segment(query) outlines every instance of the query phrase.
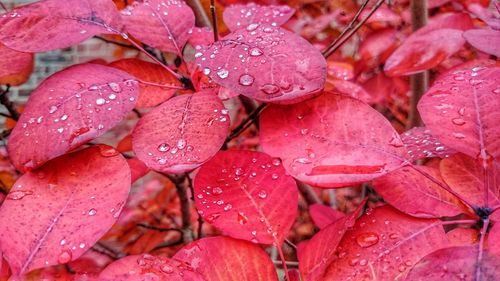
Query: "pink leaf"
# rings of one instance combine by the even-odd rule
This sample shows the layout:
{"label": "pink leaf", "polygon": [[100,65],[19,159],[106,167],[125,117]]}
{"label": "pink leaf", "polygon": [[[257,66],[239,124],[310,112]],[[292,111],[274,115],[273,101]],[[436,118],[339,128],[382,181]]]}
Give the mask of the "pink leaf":
{"label": "pink leaf", "polygon": [[237,280],[240,281],[278,281],[275,268],[269,256],[259,247],[252,243],[227,237],[220,236],[200,239],[182,248],[173,258],[186,263],[197,272],[203,276],[205,281]]}
{"label": "pink leaf", "polygon": [[224,10],[223,15],[224,22],[232,32],[233,32],[241,28],[245,28],[251,24],[270,24],[274,26],[280,26],[287,22],[292,17],[296,10],[286,5],[277,5],[261,6],[254,3],[249,3],[245,5],[241,4],[231,5]]}
{"label": "pink leaf", "polygon": [[500,239],[497,238],[500,237],[500,223],[495,223],[491,229],[490,230],[488,236],[488,251],[498,256],[500,256]]}
{"label": "pink leaf", "polygon": [[210,28],[206,27],[203,28],[195,27],[193,29],[192,35],[189,39],[188,43],[194,46],[201,45],[208,45],[213,43],[214,41],[214,37],[213,32]]}
{"label": "pink leaf", "polygon": [[127,162],[131,171],[131,182],[133,183],[137,180],[145,175],[150,171],[144,163],[137,158],[135,157],[127,159]]}
{"label": "pink leaf", "polygon": [[334,253],[337,247],[348,228],[353,226],[356,219],[362,211],[365,204],[363,201],[353,213],[342,217],[327,226],[319,232],[314,235],[312,239],[300,244],[299,245],[297,254],[299,262],[299,269],[305,280],[322,280],[318,278],[324,274],[325,270],[335,257]]}
{"label": "pink leaf", "polygon": [[0,84],[4,85],[9,84],[12,86],[17,86],[27,81],[33,69],[33,54],[15,51],[15,50],[8,48],[1,44],[0,45]]}
{"label": "pink leaf", "polygon": [[[488,173],[485,175],[483,167],[479,161],[462,154],[455,154],[449,158],[443,159],[440,164],[440,170],[444,180],[452,189],[470,202],[477,206],[491,208],[500,205],[500,185],[498,184],[500,177],[500,163],[495,161],[488,168]],[[485,185],[485,180],[489,184]],[[485,199],[489,200],[485,203]]]}
{"label": "pink leaf", "polygon": [[483,28],[484,29],[474,29],[464,32],[463,36],[467,41],[470,44],[474,47],[483,52],[500,58],[500,31],[496,30]]}
{"label": "pink leaf", "polygon": [[46,0],[40,1],[14,9],[7,13],[0,15],[0,41],[8,47],[19,51],[30,52],[40,52],[64,48],[77,44],[100,33],[118,33],[121,28],[121,22],[119,14],[112,2],[107,0]]}
{"label": "pink leaf", "polygon": [[362,101],[366,103],[370,103],[372,102],[372,98],[371,96],[362,86],[352,82],[344,80],[328,80],[328,83],[331,83],[337,92],[344,95],[349,96]]}
{"label": "pink leaf", "polygon": [[446,236],[439,220],[433,219],[419,219],[410,217],[399,212],[388,206],[374,209],[356,221],[355,226],[345,234],[338,247],[336,258],[329,266],[323,280],[346,280],[356,273],[356,280],[405,280],[404,277],[414,264],[418,262],[421,258],[435,250],[448,245]]}
{"label": "pink leaf", "polygon": [[136,105],[137,108],[151,107],[162,103],[172,97],[177,89],[182,88],[182,86],[176,78],[161,66],[157,64],[133,58],[123,59],[110,63],[109,66],[125,71],[140,80],[139,96]]}
{"label": "pink leaf", "polygon": [[309,213],[313,221],[318,228],[322,229],[339,219],[345,217],[345,214],[337,210],[325,205],[321,204],[314,204],[309,206]]}
{"label": "pink leaf", "polygon": [[[373,186],[377,193],[381,195],[385,201],[401,211],[413,216],[418,217],[427,218],[449,216],[454,216],[465,212],[466,208],[462,206],[459,200],[440,186],[427,178],[410,167],[403,167],[373,181]],[[442,182],[438,169],[423,166],[419,168],[437,180]]]}
{"label": "pink leaf", "polygon": [[361,59],[360,63],[365,64],[369,67],[374,67],[382,63],[384,63],[391,53],[396,49],[399,44],[400,39],[397,30],[393,28],[389,28],[377,31],[376,31],[368,35],[365,40],[361,43],[360,47],[359,52]]}
{"label": "pink leaf", "polygon": [[[488,252],[484,252],[478,269],[478,250],[477,246],[464,246],[462,247],[454,247],[439,249],[422,258],[413,268],[409,273],[406,280],[426,280],[430,281],[447,280],[470,280],[493,281],[497,280],[500,275],[500,257],[492,255]],[[478,270],[481,273],[476,276]]]}
{"label": "pink leaf", "polygon": [[425,127],[415,127],[401,134],[401,138],[408,152],[408,158],[412,160],[416,160],[433,157],[445,158],[455,153],[455,150],[452,149],[445,146],[432,134],[431,130]]}
{"label": "pink leaf", "polygon": [[221,40],[195,53],[196,61],[203,69],[204,73],[210,76],[215,82],[240,94],[265,102],[287,104],[299,102],[319,94],[325,83],[326,69],[326,62],[321,53],[304,39],[279,27],[263,24],[254,23],[232,33]]}
{"label": "pink leaf", "polygon": [[255,243],[272,244],[281,244],[288,233],[297,215],[298,194],[296,184],[292,177],[286,175],[279,159],[274,159],[264,153],[248,151],[228,151],[219,153],[201,167],[194,180],[195,204],[200,214],[207,221],[230,236],[251,241]]}
{"label": "pink leaf", "polygon": [[166,52],[172,52],[181,55],[184,46],[191,35],[195,21],[195,17],[190,7],[185,4],[183,0],[175,1],[148,0],[146,1],[136,1],[131,5],[122,10],[121,13],[127,31],[136,38],[147,44]]}
{"label": "pink leaf", "polygon": [[493,67],[479,66],[481,67],[459,68],[447,72],[435,81],[433,86],[427,91],[418,104],[418,109],[425,124],[442,143],[447,146],[472,157],[480,157],[484,159],[490,157],[496,158],[500,157],[500,111],[497,110],[500,106],[500,67]]}
{"label": "pink leaf", "polygon": [[117,218],[127,198],[130,187],[130,171],[124,158],[112,147],[100,145],[59,157],[36,170],[21,176],[9,193],[0,210],[0,237],[10,237],[3,240],[0,246],[14,273],[16,275],[38,268],[65,263],[77,259],[108,231]]}
{"label": "pink leaf", "polygon": [[455,53],[464,45],[465,41],[462,36],[462,31],[455,29],[444,28],[435,30],[422,34],[415,33],[409,36],[401,45],[387,60],[384,66],[385,73],[389,76],[398,76],[414,74],[434,67],[440,64],[441,62]]}
{"label": "pink leaf", "polygon": [[273,156],[282,158],[286,171],[299,180],[314,186],[330,188],[368,181],[400,167],[405,162],[403,158],[406,152],[398,135],[387,119],[371,107],[360,101],[352,98],[326,92],[321,96],[302,103],[290,106],[271,106],[262,113],[260,121],[261,125],[261,143],[264,151]]}
{"label": "pink leaf", "polygon": [[141,118],[137,124],[132,134],[133,149],[139,159],[145,163],[148,167],[154,170],[169,173],[182,173],[196,168],[213,156],[223,144],[229,131],[229,114],[219,99],[212,91],[205,91],[192,94],[177,96],[160,105]]}
{"label": "pink leaf", "polygon": [[102,281],[114,281],[118,280],[123,281],[143,281],[158,280],[181,281],[205,281],[205,279],[199,274],[193,271],[191,267],[183,262],[165,257],[144,254],[142,255],[133,255],[122,258],[108,265],[99,275],[98,279]]}
{"label": "pink leaf", "polygon": [[82,64],[69,67],[51,76],[45,80],[33,91],[17,124],[9,138],[8,149],[11,160],[18,169],[24,171],[38,167],[45,162],[66,152],[104,133],[123,119],[133,108],[138,95],[138,86],[135,78],[120,70],[105,66],[93,64]]}

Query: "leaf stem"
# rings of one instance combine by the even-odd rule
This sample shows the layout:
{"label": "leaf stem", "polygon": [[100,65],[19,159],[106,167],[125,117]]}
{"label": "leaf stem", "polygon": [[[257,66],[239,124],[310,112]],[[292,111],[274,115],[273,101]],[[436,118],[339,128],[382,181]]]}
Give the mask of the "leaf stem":
{"label": "leaf stem", "polygon": [[277,243],[276,245],[275,245],[278,251],[285,275],[285,280],[290,280],[289,273],[288,274],[287,261],[285,259],[282,249]]}
{"label": "leaf stem", "polygon": [[254,111],[249,114],[245,120],[244,120],[234,129],[232,131],[226,140],[226,143],[237,137],[244,131],[254,123],[256,122],[261,113],[267,106],[267,104],[263,103],[257,107]]}
{"label": "leaf stem", "polygon": [[210,5],[212,24],[213,28],[214,42],[220,41],[219,40],[218,27],[216,9],[215,0],[210,0]]}
{"label": "leaf stem", "polygon": [[481,220],[483,221],[483,225],[481,229],[480,235],[480,239],[478,247],[478,255],[476,265],[475,280],[481,280],[481,264],[483,256],[484,250],[484,243],[487,230],[490,222],[490,218],[488,218]]}

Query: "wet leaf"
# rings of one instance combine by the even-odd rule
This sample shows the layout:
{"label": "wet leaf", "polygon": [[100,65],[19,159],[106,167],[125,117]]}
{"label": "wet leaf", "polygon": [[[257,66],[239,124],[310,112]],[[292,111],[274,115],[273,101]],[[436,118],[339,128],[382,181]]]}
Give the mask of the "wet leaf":
{"label": "wet leaf", "polygon": [[427,158],[437,157],[442,158],[448,157],[457,152],[449,147],[443,145],[438,138],[432,134],[431,130],[425,127],[415,127],[401,134],[401,139],[407,149],[408,154],[408,158],[412,160],[417,160]]}
{"label": "wet leaf", "polygon": [[322,229],[339,219],[344,218],[345,214],[331,207],[321,204],[314,204],[309,206],[309,213],[313,221],[318,228]]}
{"label": "wet leaf", "polygon": [[245,28],[251,24],[270,24],[274,26],[280,26],[287,22],[293,15],[296,10],[286,5],[277,5],[261,6],[254,3],[249,3],[245,5],[239,4],[231,5],[224,10],[223,16],[224,22],[228,27],[233,32],[241,28]]}
{"label": "wet leaf", "polygon": [[469,44],[481,51],[487,54],[493,55],[500,58],[500,31],[498,30],[484,28],[482,29],[474,29],[466,31],[463,35]]}

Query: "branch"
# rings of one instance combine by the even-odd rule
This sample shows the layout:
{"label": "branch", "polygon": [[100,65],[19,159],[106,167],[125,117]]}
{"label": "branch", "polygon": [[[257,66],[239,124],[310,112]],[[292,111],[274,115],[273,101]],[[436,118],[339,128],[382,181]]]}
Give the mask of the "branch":
{"label": "branch", "polygon": [[219,41],[218,26],[217,22],[217,18],[216,9],[215,0],[210,0],[210,6],[212,22],[214,38],[214,42],[215,42]]}
{"label": "branch", "polygon": [[[198,239],[202,238],[203,232],[202,234],[203,219],[201,215],[199,213],[197,219],[198,225],[197,230],[196,239]],[[185,176],[187,180],[188,186],[190,190],[191,194],[191,200],[194,201],[194,192],[192,179],[189,177],[189,173],[186,173]]]}
{"label": "branch", "polygon": [[5,139],[11,134],[12,130],[13,129],[7,129],[0,132],[0,141]]}
{"label": "branch", "polygon": [[10,89],[10,85],[8,83],[5,90],[1,90],[0,95],[0,103],[5,106],[9,113],[11,118],[16,121],[18,121],[20,115],[15,108],[14,104],[10,101],[7,95]]}
{"label": "branch", "polygon": [[267,104],[263,103],[262,103],[249,114],[246,119],[241,122],[236,128],[234,128],[226,140],[226,143],[237,137],[244,131],[249,127],[256,122],[261,113],[267,106]]}
{"label": "branch", "polygon": [[210,20],[203,7],[203,6],[199,0],[186,0],[186,2],[192,9],[195,15],[196,20],[196,24],[199,26],[204,26],[212,28]]}
{"label": "branch", "polygon": [[182,225],[181,229],[182,235],[182,241],[185,243],[189,243],[193,241],[193,233],[191,223],[190,202],[187,193],[188,188],[186,182],[188,182],[186,179],[186,175],[180,176],[175,176],[163,174],[168,178],[174,183],[179,197],[182,219]]}
{"label": "branch", "polygon": [[[346,35],[342,37],[339,37],[326,48],[323,52],[323,57],[327,58],[331,55],[339,48],[356,33],[358,29],[362,26],[384,2],[386,0],[378,0],[377,2],[372,8],[365,18],[364,18],[355,26],[348,31],[350,32],[341,32]],[[350,24],[349,24],[346,29],[350,27],[352,25]],[[356,16],[353,20],[357,20]],[[358,11],[358,13],[362,12]]]}
{"label": "branch", "polygon": [[322,204],[321,200],[319,198],[312,188],[312,187],[299,181],[297,181],[299,190],[301,194],[304,198],[308,205],[317,204]]}
{"label": "branch", "polygon": [[182,235],[183,231],[177,228],[166,228],[158,227],[142,223],[138,223],[137,226],[144,228],[161,232],[175,231],[181,233]]}
{"label": "branch", "polygon": [[0,1],[0,7],[7,12],[9,12],[5,5]]}

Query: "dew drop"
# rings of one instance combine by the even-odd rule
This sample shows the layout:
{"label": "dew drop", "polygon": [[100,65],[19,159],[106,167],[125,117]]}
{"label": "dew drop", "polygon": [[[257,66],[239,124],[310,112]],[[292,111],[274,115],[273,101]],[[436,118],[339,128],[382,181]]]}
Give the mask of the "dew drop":
{"label": "dew drop", "polygon": [[185,148],[187,143],[186,144],[186,140],[182,139],[179,139],[177,142],[177,148],[182,150],[183,149]]}
{"label": "dew drop", "polygon": [[225,210],[223,211],[227,211],[226,212],[232,209],[232,205],[230,204],[226,204],[228,205],[225,205],[223,209]]}
{"label": "dew drop", "polygon": [[275,158],[272,160],[272,164],[275,166],[279,166],[281,164],[281,160],[279,158]]}
{"label": "dew drop", "polygon": [[467,122],[464,119],[460,118],[453,118],[452,121],[453,124],[460,126],[464,125]]}
{"label": "dew drop", "polygon": [[270,95],[275,94],[278,92],[279,92],[279,87],[273,84],[266,84],[262,86],[261,89],[263,92]]}
{"label": "dew drop", "polygon": [[236,168],[235,173],[235,175],[239,176],[243,174],[244,173],[242,168]]}
{"label": "dew drop", "polygon": [[110,82],[112,83],[108,83],[108,85],[113,92],[118,93],[122,91],[122,90],[119,84],[118,83]]}
{"label": "dew drop", "polygon": [[461,133],[455,132],[451,134],[453,135],[452,136],[458,139],[464,139],[465,137],[465,135]]}
{"label": "dew drop", "polygon": [[96,102],[95,102],[97,105],[101,105],[105,104],[105,99],[101,98],[96,99]]}
{"label": "dew drop", "polygon": [[259,24],[257,23],[252,23],[248,25],[246,29],[248,31],[252,31],[258,28]]}
{"label": "dew drop", "polygon": [[249,54],[252,56],[256,57],[257,56],[261,56],[263,54],[262,50],[256,47],[255,47],[253,49],[252,47],[249,51]]}
{"label": "dew drop", "polygon": [[279,177],[279,175],[275,173],[273,174],[271,175],[273,176],[271,176],[273,180],[277,180]]}
{"label": "dew drop", "polygon": [[91,216],[92,216],[96,215],[97,211],[95,209],[91,209],[88,211],[88,215]]}
{"label": "dew drop", "polygon": [[33,192],[31,191],[23,191],[20,190],[16,191],[11,191],[6,197],[6,199],[13,200],[19,200],[25,197],[25,196],[33,194]]}
{"label": "dew drop", "polygon": [[174,272],[174,270],[172,266],[166,264],[160,267],[161,271],[166,272],[164,273],[170,274]]}
{"label": "dew drop", "polygon": [[244,86],[249,86],[253,84],[254,82],[254,77],[248,74],[242,74],[239,79],[239,83]]}
{"label": "dew drop", "polygon": [[58,107],[56,106],[51,106],[49,109],[49,113],[51,114],[57,111]]}
{"label": "dew drop", "polygon": [[217,71],[217,75],[222,79],[224,79],[228,77],[229,75],[229,71],[223,68]]}
{"label": "dew drop", "polygon": [[215,187],[214,189],[213,187],[212,193],[215,195],[219,195],[223,193],[223,190],[219,187]]}
{"label": "dew drop", "polygon": [[258,193],[258,197],[262,199],[263,199],[267,198],[267,194],[266,191],[262,190],[261,189]]}
{"label": "dew drop", "polygon": [[356,241],[359,246],[365,248],[370,247],[378,243],[379,239],[378,235],[376,233],[370,232],[366,232],[361,234],[356,237]]}
{"label": "dew drop", "polygon": [[167,152],[170,148],[170,147],[167,143],[163,143],[159,145],[157,149],[158,151],[163,152]]}

